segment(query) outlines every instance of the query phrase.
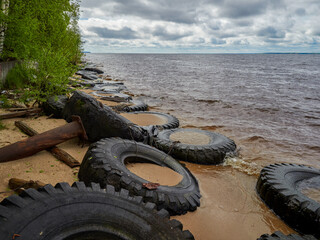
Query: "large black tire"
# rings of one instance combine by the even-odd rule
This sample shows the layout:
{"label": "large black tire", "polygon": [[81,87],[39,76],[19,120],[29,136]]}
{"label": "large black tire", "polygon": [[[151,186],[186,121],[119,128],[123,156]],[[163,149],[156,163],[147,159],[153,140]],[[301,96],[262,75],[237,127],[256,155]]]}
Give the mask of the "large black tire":
{"label": "large black tire", "polygon": [[320,170],[308,166],[292,164],[283,163],[279,164],[272,164],[262,169],[256,187],[258,193],[263,201],[281,218],[289,225],[298,231],[305,234],[311,234],[320,237],[320,203],[310,198],[303,194],[297,189],[297,185],[300,181],[320,176]]}
{"label": "large black tire", "polygon": [[148,114],[157,115],[161,117],[166,118],[167,123],[160,125],[153,125],[156,127],[160,129],[170,129],[179,127],[179,121],[176,117],[169,114],[162,113],[158,112],[144,111],[138,111],[134,112],[128,112],[128,114]]}
{"label": "large black tire", "polygon": [[120,115],[116,113],[110,108],[97,101],[94,97],[80,91],[75,91],[73,95],[67,102],[63,111],[63,116],[69,123],[72,119],[72,115],[76,115],[80,116],[90,142],[94,142],[107,137],[119,137],[127,139],[133,139],[137,141],[144,141],[146,138],[146,132],[141,128],[133,124],[125,118]]}
{"label": "large black tire", "polygon": [[268,234],[264,234],[257,239],[258,240],[317,240],[316,238],[310,235],[305,235],[301,236],[294,234],[284,235],[282,232],[278,231],[270,235]]}
{"label": "large black tire", "polygon": [[[189,211],[194,211],[200,204],[200,197],[201,197],[197,180],[189,171],[178,162],[166,154],[148,145],[118,138],[112,138],[108,139],[103,139],[98,142],[91,145],[86,154],[80,167],[78,178],[86,183],[95,182],[100,183],[103,188],[108,184],[112,185],[117,189],[124,188],[130,191],[130,195],[135,195],[142,196],[145,202],[152,202],[156,204],[159,209],[165,208],[169,211],[171,215],[179,214],[183,214]],[[125,162],[128,158],[132,159],[134,158],[139,159],[138,162],[147,162],[170,168],[180,174],[183,178],[180,183],[174,186],[167,186],[161,185],[155,190],[150,190],[143,187],[143,183],[148,183],[148,181],[134,174],[127,169]]]}
{"label": "large black tire", "polygon": [[47,185],[39,190],[29,189],[23,192],[20,196],[14,195],[3,200],[0,204],[0,240],[7,240],[11,239],[32,240],[91,240],[114,239],[143,239],[147,240],[152,239],[169,239],[173,240],[178,239],[194,239],[192,235],[189,231],[182,231],[182,224],[175,220],[169,220],[169,214],[164,210],[157,212],[154,204],[146,204],[142,203],[142,199],[138,197],[129,197],[128,191],[123,189],[117,193],[112,186],[108,186],[103,191],[98,184],[93,184],[87,187],[82,182],[76,182],[71,187],[66,183],[58,183],[55,188],[50,185]]}
{"label": "large black tire", "polygon": [[[234,141],[220,134],[212,132],[202,130],[194,129],[187,129],[179,128],[177,129],[172,129],[161,131],[153,140],[153,145],[157,148],[180,160],[201,164],[219,164],[223,162],[225,157],[227,153],[234,153],[236,149],[236,145]],[[208,136],[210,140],[209,144],[203,145],[193,145],[170,141],[171,134],[178,132],[184,132],[199,133]]]}

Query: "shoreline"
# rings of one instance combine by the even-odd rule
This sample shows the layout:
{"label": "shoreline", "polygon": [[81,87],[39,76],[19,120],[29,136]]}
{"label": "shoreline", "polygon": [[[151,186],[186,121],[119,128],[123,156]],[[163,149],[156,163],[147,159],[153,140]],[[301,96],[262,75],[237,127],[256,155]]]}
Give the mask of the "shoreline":
{"label": "shoreline", "polygon": [[[194,212],[181,216],[172,217],[183,223],[185,229],[190,230],[194,235],[196,239],[208,239],[207,236],[213,236],[214,239],[256,239],[262,234],[266,233],[270,234],[275,231],[280,230],[287,234],[295,232],[289,228],[270,211],[258,197],[255,193],[255,186],[256,176],[250,176],[245,174],[230,166],[215,166],[199,165],[183,162],[198,179],[202,195],[201,202],[201,206]],[[43,151],[30,157],[6,163],[0,164],[0,176],[1,182],[0,191],[7,191],[6,184],[10,178],[15,177],[23,178],[27,180],[39,180],[45,183],[55,184],[62,181],[71,184],[76,180],[75,173],[78,171],[79,167],[72,169],[60,162],[58,162],[48,153]],[[21,118],[5,120],[2,122],[9,128],[1,131],[0,142],[1,146],[18,141],[26,137],[12,124],[16,120],[22,120],[26,122],[37,131],[41,132],[62,125],[66,122],[62,119],[48,119],[45,115],[36,119],[29,119]],[[76,139],[72,139],[67,142],[57,145],[68,152],[80,162],[81,162],[88,147],[80,148]],[[13,170],[10,172],[4,170],[9,168]],[[3,193],[0,198],[4,196]],[[90,92],[91,90],[84,91]]]}

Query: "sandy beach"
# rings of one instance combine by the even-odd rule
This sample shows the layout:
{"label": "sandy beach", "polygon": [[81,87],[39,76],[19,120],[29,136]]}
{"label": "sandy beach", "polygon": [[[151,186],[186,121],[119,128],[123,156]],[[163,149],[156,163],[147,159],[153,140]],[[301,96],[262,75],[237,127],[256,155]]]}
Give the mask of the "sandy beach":
{"label": "sandy beach", "polygon": [[[255,186],[257,175],[248,175],[238,171],[234,168],[229,166],[206,166],[183,162],[187,167],[198,179],[202,196],[201,205],[196,211],[180,216],[172,217],[181,221],[186,229],[190,230],[194,235],[196,239],[244,239],[255,239],[262,234],[280,230],[287,234],[295,231],[288,227],[272,213],[258,197],[255,192]],[[77,175],[80,167],[71,168],[58,160],[45,150],[30,157],[0,164],[0,192],[7,192],[0,195],[0,200],[12,194],[8,188],[8,182],[10,178],[20,178],[26,180],[35,180],[54,185],[59,182],[66,182],[70,184],[78,180]],[[18,120],[23,121],[40,133],[66,124],[66,120],[49,118],[45,115],[40,117],[16,118],[2,121],[6,128],[0,132],[0,148],[28,137],[15,126],[14,122]],[[176,185],[183,177],[170,169],[146,163],[130,163],[126,166],[135,174],[151,182],[156,182],[166,185]],[[89,143],[81,147],[77,138],[57,145],[76,159],[81,162],[88,148]],[[137,115],[124,113],[122,115],[138,125],[163,124],[164,118],[148,114]],[[90,93],[93,91],[86,88],[85,93]],[[109,101],[100,101],[108,106]],[[113,101],[109,106],[116,105]],[[1,113],[6,112],[1,108]]]}

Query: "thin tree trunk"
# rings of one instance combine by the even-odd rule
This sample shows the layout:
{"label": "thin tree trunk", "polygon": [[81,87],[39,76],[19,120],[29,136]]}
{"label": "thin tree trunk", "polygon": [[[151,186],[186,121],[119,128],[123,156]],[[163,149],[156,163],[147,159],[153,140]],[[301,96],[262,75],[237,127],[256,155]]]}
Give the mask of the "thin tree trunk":
{"label": "thin tree trunk", "polygon": [[[4,43],[5,36],[6,24],[7,23],[2,23],[0,26],[0,56],[2,55]],[[7,15],[9,10],[9,0],[2,0],[1,3],[1,10],[3,13]]]}

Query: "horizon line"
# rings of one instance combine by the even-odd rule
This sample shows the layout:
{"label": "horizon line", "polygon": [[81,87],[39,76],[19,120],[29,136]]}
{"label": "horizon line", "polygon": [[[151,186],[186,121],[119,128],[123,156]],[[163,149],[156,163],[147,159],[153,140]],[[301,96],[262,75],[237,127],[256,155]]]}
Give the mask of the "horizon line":
{"label": "horizon line", "polygon": [[240,53],[236,53],[238,52],[232,53],[205,53],[201,52],[197,53],[198,52],[192,53],[188,52],[182,53],[184,52],[163,52],[165,53],[159,52],[96,52],[84,51],[81,53],[90,54],[320,54],[320,52],[280,52],[258,52]]}

